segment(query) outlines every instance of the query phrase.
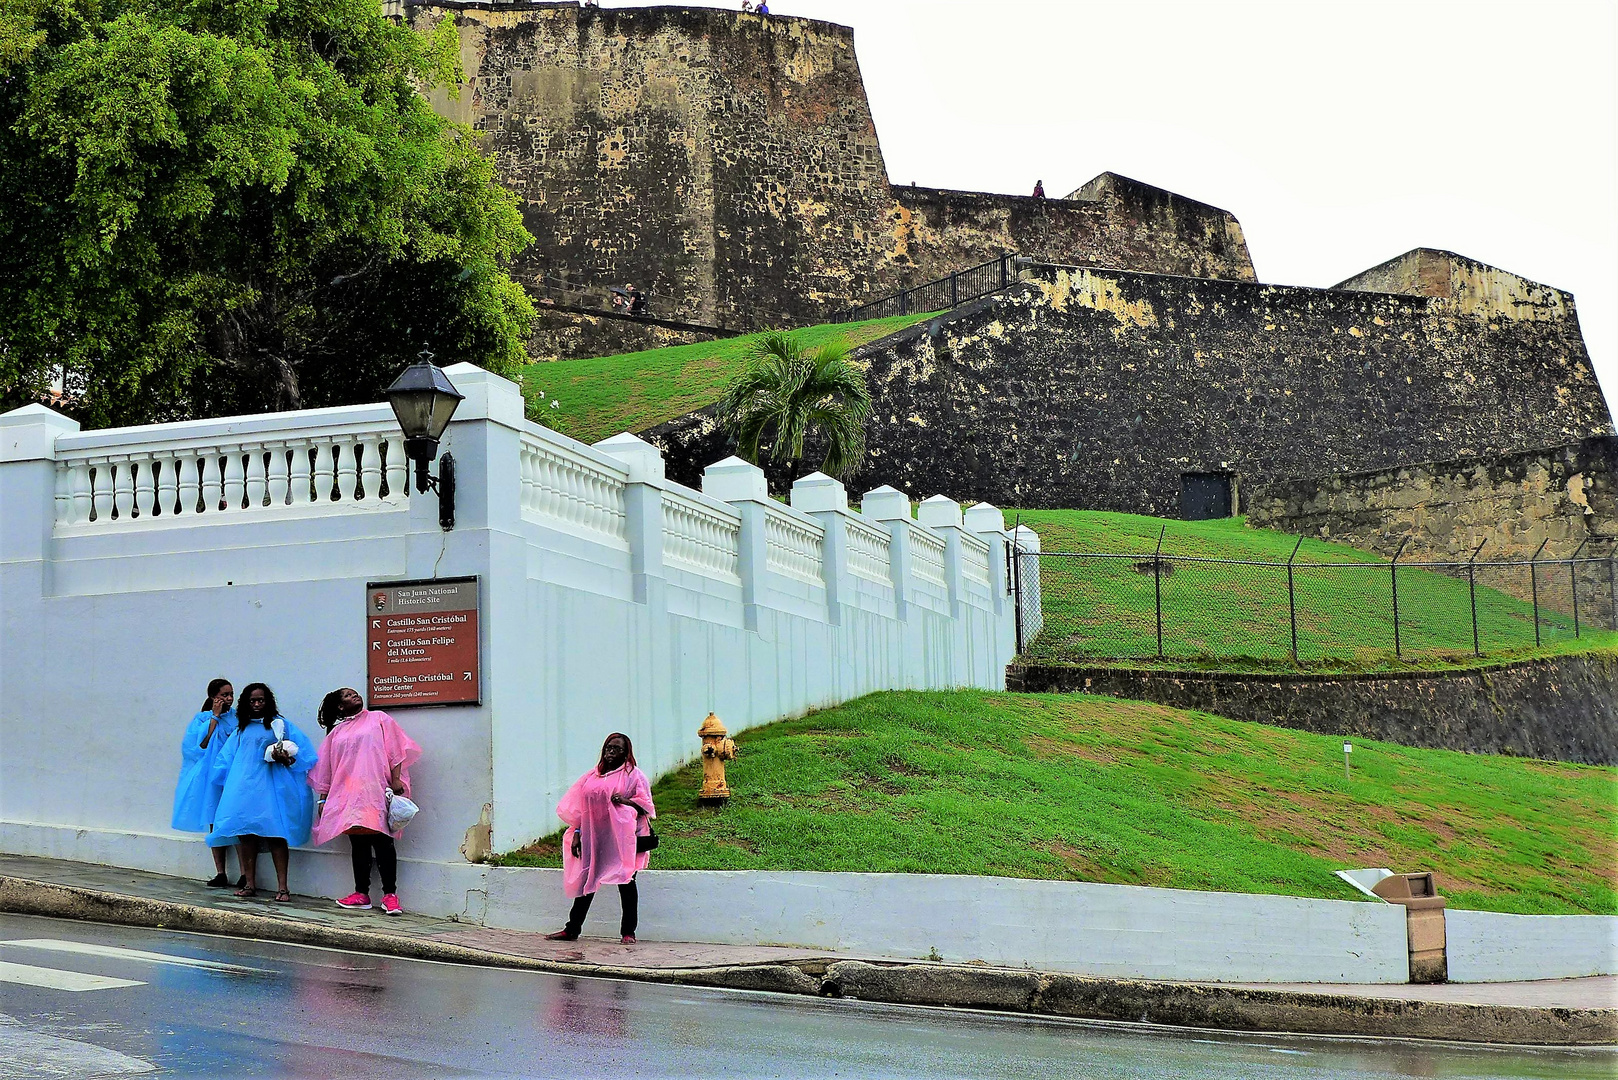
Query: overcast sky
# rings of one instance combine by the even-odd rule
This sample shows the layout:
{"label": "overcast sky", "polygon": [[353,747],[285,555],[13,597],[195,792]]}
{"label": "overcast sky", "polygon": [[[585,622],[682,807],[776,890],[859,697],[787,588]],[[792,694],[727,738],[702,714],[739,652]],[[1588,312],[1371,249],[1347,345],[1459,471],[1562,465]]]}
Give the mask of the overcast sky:
{"label": "overcast sky", "polygon": [[1611,402],[1618,396],[1618,4],[1550,2],[1479,3],[1399,2],[1156,3],[1023,0],[772,0],[772,12],[832,20],[853,27],[859,60],[892,182],[1024,194],[1041,178],[1051,196],[1067,193],[1103,170],[1118,172],[1230,210],[1240,219],[1261,281],[1326,286],[1419,245],[1452,250],[1575,293],[1587,343]]}

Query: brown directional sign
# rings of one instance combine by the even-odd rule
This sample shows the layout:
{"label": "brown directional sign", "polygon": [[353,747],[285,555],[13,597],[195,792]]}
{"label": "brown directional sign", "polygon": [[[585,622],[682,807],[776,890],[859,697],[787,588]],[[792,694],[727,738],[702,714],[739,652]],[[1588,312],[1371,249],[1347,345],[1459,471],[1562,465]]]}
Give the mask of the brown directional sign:
{"label": "brown directional sign", "polygon": [[367,701],[371,707],[398,707],[480,703],[481,686],[479,638],[479,583],[476,577],[367,583],[366,592]]}

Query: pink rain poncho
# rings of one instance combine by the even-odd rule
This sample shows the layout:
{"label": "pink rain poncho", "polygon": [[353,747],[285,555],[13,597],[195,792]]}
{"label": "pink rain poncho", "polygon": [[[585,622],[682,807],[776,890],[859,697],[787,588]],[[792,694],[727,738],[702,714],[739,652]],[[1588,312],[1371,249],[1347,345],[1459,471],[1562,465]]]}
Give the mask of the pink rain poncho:
{"label": "pink rain poncho", "polygon": [[[565,896],[572,898],[596,892],[600,886],[625,884],[649,864],[650,852],[637,852],[636,837],[650,832],[650,818],[656,815],[647,778],[637,767],[627,764],[602,776],[590,768],[565,794],[557,806],[557,815],[568,825],[562,843]],[[632,805],[613,805],[610,798],[614,792],[650,810],[650,816],[641,816]],[[581,838],[581,857],[575,858],[572,853],[572,839],[576,832]]]}
{"label": "pink rain poncho", "polygon": [[336,724],[319,748],[319,759],[308,775],[309,786],[327,798],[310,835],[313,844],[322,844],[354,829],[400,836],[386,828],[386,790],[396,767],[407,790],[409,786],[409,766],[419,759],[422,751],[390,715],[380,711],[365,710]]}

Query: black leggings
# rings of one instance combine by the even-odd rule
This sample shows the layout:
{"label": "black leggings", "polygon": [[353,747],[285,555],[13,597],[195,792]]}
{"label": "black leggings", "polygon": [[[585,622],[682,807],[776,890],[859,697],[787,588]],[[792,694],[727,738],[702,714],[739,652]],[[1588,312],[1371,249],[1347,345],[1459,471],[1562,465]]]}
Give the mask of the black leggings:
{"label": "black leggings", "polygon": [[[638,890],[635,881],[631,878],[631,882],[618,885],[622,907],[621,936],[634,936],[638,922]],[[566,926],[567,931],[576,937],[580,932],[594,895],[590,893],[581,895],[574,900]]]}
{"label": "black leggings", "polygon": [[365,894],[369,893],[370,869],[373,852],[381,880],[384,895],[396,893],[396,880],[397,858],[394,840],[390,835],[371,833],[351,833],[350,837],[352,846],[352,861],[357,893]]}

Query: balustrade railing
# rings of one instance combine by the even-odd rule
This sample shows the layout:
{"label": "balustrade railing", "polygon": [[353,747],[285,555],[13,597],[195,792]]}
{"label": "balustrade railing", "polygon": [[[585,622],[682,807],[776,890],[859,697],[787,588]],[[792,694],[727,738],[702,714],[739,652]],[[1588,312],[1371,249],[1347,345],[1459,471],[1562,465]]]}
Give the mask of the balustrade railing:
{"label": "balustrade railing", "polygon": [[187,516],[281,512],[288,508],[385,508],[404,504],[407,494],[407,465],[397,425],[366,407],[359,417],[329,417],[347,410],[317,410],[323,416],[292,434],[272,429],[256,431],[251,417],[237,431],[229,420],[163,426],[142,440],[127,430],[93,432],[59,439],[56,458],[55,523],[60,528],[176,523]]}
{"label": "balustrade railing", "polygon": [[940,588],[948,588],[945,573],[945,558],[946,548],[944,539],[921,527],[916,527],[911,530],[912,567],[916,577]]}
{"label": "balustrade railing", "polygon": [[625,491],[627,469],[616,463],[601,462],[559,441],[558,437],[539,434],[537,426],[534,431],[523,431],[520,441],[521,510],[525,518],[627,546]]}
{"label": "balustrade railing", "polygon": [[962,575],[965,580],[979,584],[987,589],[990,583],[989,545],[976,537],[963,533],[961,543]]}
{"label": "balustrade railing", "polygon": [[729,508],[719,509],[675,490],[665,490],[663,494],[663,546],[665,559],[669,564],[700,574],[739,584],[740,516]]}
{"label": "balustrade railing", "polygon": [[850,519],[847,523],[847,548],[849,573],[877,584],[892,585],[891,554],[891,539],[885,531],[863,522]]}
{"label": "balustrade railing", "polygon": [[765,525],[766,561],[769,570],[809,584],[823,584],[824,532],[818,525],[801,522],[783,510],[771,506],[766,509]]}

